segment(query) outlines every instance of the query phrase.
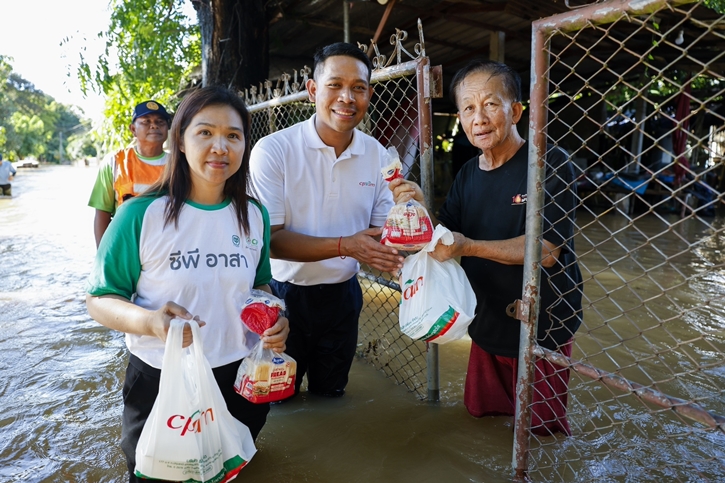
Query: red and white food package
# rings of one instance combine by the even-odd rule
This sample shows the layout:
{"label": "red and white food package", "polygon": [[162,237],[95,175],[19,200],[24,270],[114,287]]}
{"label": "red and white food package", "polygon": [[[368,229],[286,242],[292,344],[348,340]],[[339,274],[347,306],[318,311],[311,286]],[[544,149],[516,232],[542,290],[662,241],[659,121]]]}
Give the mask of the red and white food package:
{"label": "red and white food package", "polygon": [[264,349],[261,339],[252,350],[251,354],[243,360],[238,370],[234,386],[236,392],[251,402],[257,404],[279,401],[294,396],[296,375],[296,360],[283,353],[277,353],[270,349]]}
{"label": "red and white food package", "polygon": [[[251,353],[240,364],[234,386],[236,392],[251,402],[258,404],[279,401],[294,395],[296,375],[296,360],[283,353],[277,353],[270,349],[265,349],[261,340],[252,349]],[[260,335],[276,323],[280,312],[285,309],[284,301],[264,291],[253,289],[245,302],[240,315],[241,319],[250,330]]]}
{"label": "red and white food package", "polygon": [[285,310],[285,306],[284,301],[264,291],[257,289],[252,289],[249,296],[245,301],[242,308],[240,316],[241,319],[249,329],[259,335],[263,335],[264,331],[272,327],[277,321],[280,312]]}
{"label": "red and white food package", "polygon": [[[382,230],[381,243],[399,249],[409,251],[416,251],[421,249],[431,241],[433,234],[432,223],[427,211],[421,204],[414,200],[409,200],[395,205],[389,212]],[[391,162],[382,170],[383,178],[389,182],[397,178],[403,178],[402,167],[397,150],[392,147],[388,147],[388,156]]]}

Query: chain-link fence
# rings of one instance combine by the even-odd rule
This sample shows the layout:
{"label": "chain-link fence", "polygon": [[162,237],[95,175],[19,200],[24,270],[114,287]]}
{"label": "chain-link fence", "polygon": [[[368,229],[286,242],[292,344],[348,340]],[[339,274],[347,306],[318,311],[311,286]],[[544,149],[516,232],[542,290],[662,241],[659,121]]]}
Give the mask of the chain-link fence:
{"label": "chain-link fence", "polygon": [[[418,182],[426,193],[432,193],[432,159],[432,143],[430,99],[431,88],[440,87],[435,78],[439,71],[431,72],[424,50],[422,30],[419,24],[420,40],[413,48],[416,55],[411,54],[403,47],[408,33],[399,30],[390,39],[394,49],[389,58],[380,54],[376,44],[371,54],[374,67],[371,81],[374,91],[368,113],[358,128],[374,137],[387,147],[394,146],[398,152],[407,178]],[[390,275],[381,273],[368,266],[363,266],[359,275],[364,297],[364,305],[360,320],[358,343],[358,355],[364,358],[399,384],[403,384],[421,398],[430,397],[437,398],[437,367],[433,367],[427,372],[427,359],[431,358],[425,343],[412,340],[399,331],[398,312],[400,288]],[[267,81],[264,85],[246,90],[245,96],[252,118],[251,131],[253,144],[266,135],[310,118],[316,109],[308,98],[304,85],[312,72],[306,67],[292,75],[283,75],[277,83]],[[403,61],[406,56],[411,60]]]}
{"label": "chain-link fence", "polygon": [[[725,20],[721,2],[609,0],[533,23],[530,158],[541,160],[560,148],[567,151],[575,173],[571,178],[563,167],[532,163],[529,175],[529,213],[539,213],[527,228],[528,236],[559,240],[564,252],[568,241],[573,240],[583,283],[575,285],[561,260],[553,267],[539,271],[537,263],[525,273],[524,298],[517,311],[523,327],[522,342],[529,342],[535,333],[528,311],[538,304],[536,287],[558,276],[559,302],[565,302],[568,289],[582,294],[582,325],[574,336],[571,357],[562,344],[554,350],[523,343],[520,361],[551,361],[560,372],[551,377],[563,377],[570,370],[568,416],[572,437],[536,435],[544,423],[536,417],[542,406],[555,407],[567,394],[544,395],[539,384],[521,384],[513,462],[518,478],[527,474],[534,481],[632,481],[725,481],[725,417],[725,365],[725,253],[723,133],[725,124]],[[556,229],[564,218],[572,220],[573,232],[568,238]],[[572,207],[563,202],[562,189],[578,191]],[[519,381],[530,382],[534,372],[519,374]],[[531,259],[540,247],[536,242],[526,252]]]}

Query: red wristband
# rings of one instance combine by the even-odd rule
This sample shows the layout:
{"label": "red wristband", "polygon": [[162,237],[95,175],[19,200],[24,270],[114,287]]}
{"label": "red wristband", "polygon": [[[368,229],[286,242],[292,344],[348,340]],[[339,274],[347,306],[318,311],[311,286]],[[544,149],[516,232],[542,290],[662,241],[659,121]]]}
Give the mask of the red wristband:
{"label": "red wristband", "polygon": [[348,258],[347,257],[342,255],[341,252],[341,244],[342,236],[340,236],[338,240],[338,256],[342,259]]}

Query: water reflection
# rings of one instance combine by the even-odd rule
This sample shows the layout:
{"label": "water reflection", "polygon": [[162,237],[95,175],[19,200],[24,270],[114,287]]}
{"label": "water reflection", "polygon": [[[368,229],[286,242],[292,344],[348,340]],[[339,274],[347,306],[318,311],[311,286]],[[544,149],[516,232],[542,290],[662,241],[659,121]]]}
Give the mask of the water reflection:
{"label": "water reflection", "polygon": [[[618,373],[632,381],[685,400],[694,400],[714,413],[725,414],[723,363],[725,351],[725,274],[722,269],[725,255],[720,249],[724,238],[722,221],[693,218],[682,220],[674,216],[648,216],[634,220],[611,214],[598,217],[579,213],[579,226],[583,228],[576,241],[584,282],[584,324],[577,335],[573,357],[602,369]],[[558,445],[542,440],[532,454],[537,466],[535,476],[544,481],[635,481],[724,481],[723,449],[725,438],[722,432],[710,430],[667,409],[642,403],[635,395],[628,395],[581,376],[573,375],[571,383],[570,418],[576,436]]]}

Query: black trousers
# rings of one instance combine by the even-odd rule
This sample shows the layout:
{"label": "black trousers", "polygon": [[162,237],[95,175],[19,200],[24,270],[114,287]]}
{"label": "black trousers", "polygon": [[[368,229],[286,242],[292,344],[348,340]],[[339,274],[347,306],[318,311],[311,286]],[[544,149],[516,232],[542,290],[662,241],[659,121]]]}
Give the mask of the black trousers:
{"label": "black trousers", "polygon": [[[152,367],[142,361],[134,355],[130,355],[123,390],[124,409],[122,420],[122,426],[121,447],[126,456],[130,483],[140,483],[149,481],[135,477],[135,455],[136,447],[144,425],[149,416],[159,391],[160,370]],[[237,361],[212,370],[231,415],[249,428],[253,438],[256,438],[264,425],[270,408],[268,404],[253,404],[235,392],[233,387],[236,377],[237,371],[241,361]]]}
{"label": "black trousers", "polygon": [[287,314],[290,324],[290,331],[286,344],[286,353],[297,361],[296,392],[299,392],[303,376],[307,375],[309,392],[323,395],[344,390],[348,381],[348,375],[356,351],[358,330],[358,321],[362,308],[362,292],[356,276],[347,281],[335,284],[323,284],[311,286],[301,286],[274,280],[270,284],[277,295],[285,300]]}

